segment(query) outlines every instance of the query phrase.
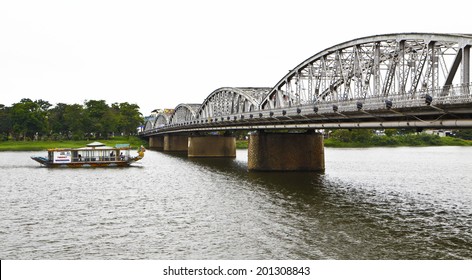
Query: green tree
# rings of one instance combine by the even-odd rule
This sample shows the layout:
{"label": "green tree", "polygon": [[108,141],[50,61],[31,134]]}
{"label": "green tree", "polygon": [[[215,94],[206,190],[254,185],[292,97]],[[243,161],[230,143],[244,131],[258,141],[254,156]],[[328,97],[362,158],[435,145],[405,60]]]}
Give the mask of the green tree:
{"label": "green tree", "polygon": [[459,138],[467,140],[472,140],[472,129],[462,129],[458,130],[455,130],[454,133],[457,138]]}
{"label": "green tree", "polygon": [[107,138],[116,131],[118,126],[119,120],[119,116],[118,112],[117,112],[111,108],[107,108],[109,109],[105,112],[100,120],[101,124],[101,129],[100,133],[103,137]]}
{"label": "green tree", "polygon": [[3,141],[7,140],[12,131],[12,122],[10,114],[11,108],[6,106],[2,104],[0,104],[0,140]]}
{"label": "green tree", "polygon": [[354,129],[350,130],[346,129],[337,129],[332,132],[330,137],[342,142],[349,142],[368,143],[372,138],[374,134],[371,129]]}
{"label": "green tree", "polygon": [[85,110],[91,124],[87,128],[87,133],[93,134],[95,136],[100,136],[107,137],[107,133],[109,129],[109,125],[105,124],[104,119],[110,120],[111,119],[109,115],[105,117],[105,116],[110,109],[110,107],[106,104],[105,100],[90,100],[85,102]]}
{"label": "green tree", "polygon": [[13,131],[17,137],[21,137],[25,140],[29,138],[33,139],[36,134],[43,134],[47,132],[47,108],[51,106],[47,101],[40,100],[33,102],[31,99],[25,98],[18,103],[13,104],[11,111],[11,118],[13,126]]}
{"label": "green tree", "polygon": [[55,107],[49,110],[48,118],[48,122],[50,131],[51,134],[55,135],[59,135],[63,136],[60,138],[67,137],[68,137],[69,131],[69,129],[65,121],[64,117],[66,109],[69,105],[62,103],[58,103]]}
{"label": "green tree", "polygon": [[398,131],[399,130],[395,129],[389,128],[391,129],[385,129],[385,135],[389,137],[391,137],[397,135],[398,135]]}
{"label": "green tree", "polygon": [[142,115],[139,111],[139,106],[135,104],[130,104],[125,102],[119,104],[119,130],[125,135],[132,135],[136,134],[138,127],[144,123],[144,119]]}
{"label": "green tree", "polygon": [[36,104],[37,104],[37,105],[42,112],[46,112],[48,111],[51,106],[52,108],[52,104],[47,101],[40,99],[33,102]]}
{"label": "green tree", "polygon": [[72,133],[72,137],[76,140],[83,139],[88,127],[90,122],[86,113],[82,105],[76,104],[71,105],[67,105],[64,109],[64,114],[63,116],[66,129]]}

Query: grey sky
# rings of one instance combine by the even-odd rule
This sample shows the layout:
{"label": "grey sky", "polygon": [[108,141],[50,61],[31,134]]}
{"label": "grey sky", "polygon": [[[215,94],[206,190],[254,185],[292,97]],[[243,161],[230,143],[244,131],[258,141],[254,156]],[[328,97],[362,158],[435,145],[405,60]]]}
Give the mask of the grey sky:
{"label": "grey sky", "polygon": [[470,5],[463,1],[432,2],[428,1],[304,1],[300,0],[274,1],[241,0],[233,1],[188,0],[166,1],[118,1],[114,0],[50,1],[0,1],[0,104],[10,105],[22,98],[43,99],[55,104],[60,102],[82,104],[84,100],[103,99],[109,102],[129,102],[138,104],[145,116],[154,108],[173,108],[180,103],[200,103],[214,90],[220,87],[272,87],[291,69],[309,57],[324,49],[339,43],[361,37],[380,34],[406,32],[471,33]]}

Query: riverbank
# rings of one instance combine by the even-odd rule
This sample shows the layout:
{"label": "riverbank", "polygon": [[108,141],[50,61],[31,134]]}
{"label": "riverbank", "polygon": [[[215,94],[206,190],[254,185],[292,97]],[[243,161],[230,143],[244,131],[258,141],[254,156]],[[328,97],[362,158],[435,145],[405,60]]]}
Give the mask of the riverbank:
{"label": "riverbank", "polygon": [[[324,147],[348,148],[389,147],[396,147],[409,146],[413,147],[430,146],[472,146],[472,141],[449,137],[443,137],[419,134],[421,135],[411,135],[389,136],[375,136],[370,139],[362,141],[344,141],[333,138],[324,139]],[[248,149],[248,140],[237,140],[236,145],[236,149]]]}
{"label": "riverbank", "polygon": [[147,143],[143,140],[137,137],[115,137],[111,139],[83,140],[74,141],[76,140],[52,141],[6,141],[0,142],[0,151],[40,151],[49,149],[54,148],[78,148],[86,146],[89,143],[96,141],[101,142],[108,146],[114,146],[117,144],[129,144],[133,147],[138,147]]}
{"label": "riverbank", "polygon": [[420,134],[405,134],[407,135],[383,136],[374,136],[370,138],[359,141],[345,141],[334,138],[325,139],[324,144],[327,147],[352,148],[361,147],[397,147],[408,146],[412,147],[431,146],[472,146],[472,141],[451,137],[440,137],[436,135]]}
{"label": "riverbank", "polygon": [[[419,135],[404,135],[402,136],[375,136],[367,141],[342,141],[338,139],[331,138],[323,140],[325,147],[354,148],[365,147],[389,147],[412,146],[472,146],[472,141],[449,137],[435,137]],[[146,146],[147,142],[137,137],[116,137],[116,138],[105,140],[84,140],[76,141],[72,140],[60,141],[6,141],[0,142],[0,151],[40,151],[55,148],[76,148],[83,147],[87,144],[94,141],[98,141],[110,146],[114,146],[117,144],[129,143],[132,147],[138,147],[142,145]],[[236,149],[248,149],[248,140],[236,140]]]}

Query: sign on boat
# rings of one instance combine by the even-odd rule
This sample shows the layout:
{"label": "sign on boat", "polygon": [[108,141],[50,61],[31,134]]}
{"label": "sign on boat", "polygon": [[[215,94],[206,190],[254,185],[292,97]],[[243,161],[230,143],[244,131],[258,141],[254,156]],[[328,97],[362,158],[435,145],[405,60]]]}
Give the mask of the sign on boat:
{"label": "sign on boat", "polygon": [[145,148],[142,146],[138,148],[138,155],[132,156],[130,155],[131,147],[129,144],[118,144],[113,147],[106,146],[105,144],[98,142],[94,142],[86,145],[86,147],[78,148],[62,148],[48,149],[48,153],[47,157],[35,156],[32,159],[47,167],[127,167],[144,157]]}

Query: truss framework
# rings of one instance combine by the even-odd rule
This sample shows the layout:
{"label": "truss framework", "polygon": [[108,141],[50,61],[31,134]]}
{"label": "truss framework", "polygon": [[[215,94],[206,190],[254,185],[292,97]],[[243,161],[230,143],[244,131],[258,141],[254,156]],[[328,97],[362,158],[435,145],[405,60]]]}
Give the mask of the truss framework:
{"label": "truss framework", "polygon": [[212,118],[217,118],[219,117],[255,111],[259,109],[259,105],[262,100],[267,94],[271,88],[220,88],[211,93],[205,100],[198,111],[197,118],[203,119]]}
{"label": "truss framework", "polygon": [[196,119],[196,113],[199,108],[202,105],[198,104],[181,104],[176,107],[174,112],[171,116],[169,120],[169,124],[175,124],[187,122]]}
{"label": "truss framework", "polygon": [[470,47],[472,43],[472,35],[426,34],[394,34],[392,35],[382,35],[363,38],[344,43],[325,50],[310,58],[299,65],[282,79],[270,92],[261,105],[261,109],[270,109],[321,103],[354,100],[363,100],[367,98],[380,97],[386,99],[400,97],[407,99],[414,98],[428,90],[441,88],[440,95],[452,94],[447,89],[454,84],[470,84]]}
{"label": "truss framework", "polygon": [[[154,119],[147,122],[144,130],[148,131],[166,127],[209,124],[219,126],[218,122],[227,122],[247,120],[255,121],[256,115],[260,118],[268,116],[268,122],[277,121],[277,117],[288,118],[297,117],[308,108],[318,116],[333,114],[330,118],[322,117],[322,121],[348,118],[340,111],[351,114],[363,108],[367,111],[360,111],[361,115],[371,115],[368,111],[377,112],[382,109],[391,110],[392,102],[403,108],[414,108],[424,110],[425,100],[430,104],[433,99],[439,104],[470,104],[472,85],[470,79],[470,49],[472,42],[472,34],[441,34],[404,33],[365,37],[342,43],[322,51],[304,61],[287,74],[272,88],[220,88],[214,91],[200,104],[179,104],[170,116],[159,115]],[[445,114],[444,110],[430,105],[436,113]],[[388,114],[408,116],[407,114],[390,110]]]}

